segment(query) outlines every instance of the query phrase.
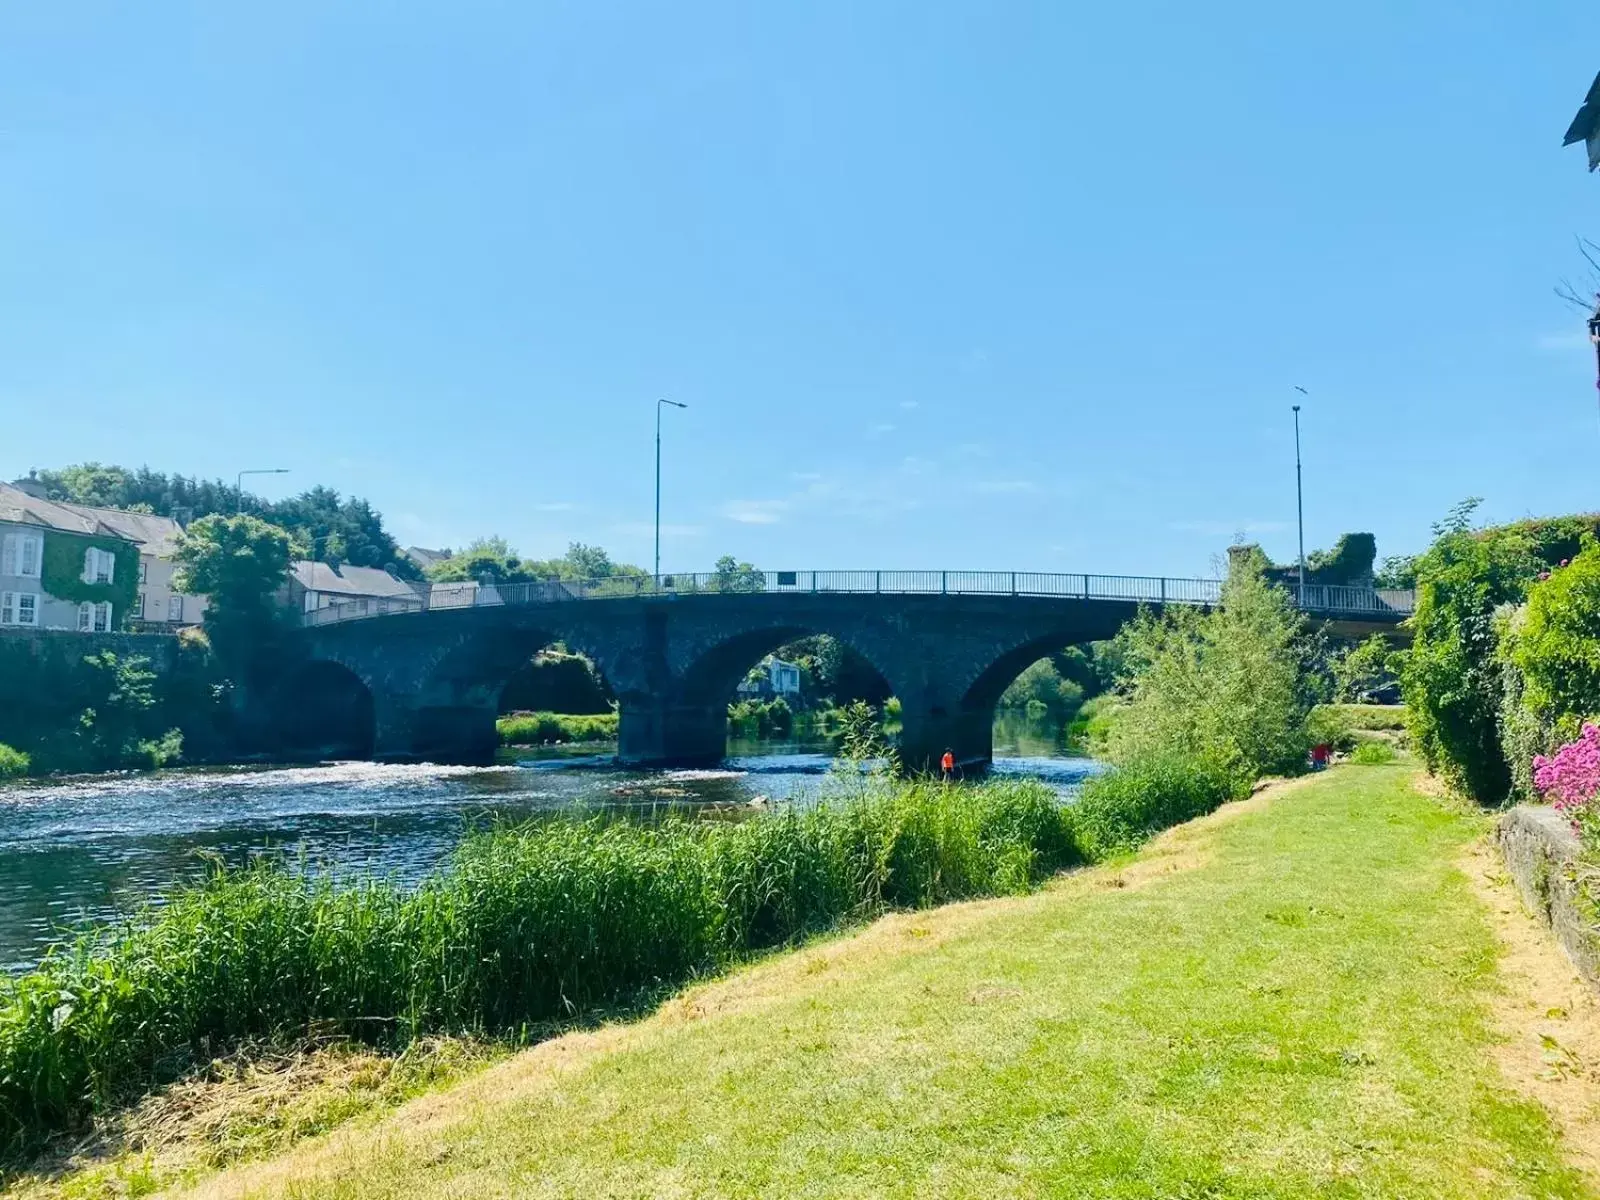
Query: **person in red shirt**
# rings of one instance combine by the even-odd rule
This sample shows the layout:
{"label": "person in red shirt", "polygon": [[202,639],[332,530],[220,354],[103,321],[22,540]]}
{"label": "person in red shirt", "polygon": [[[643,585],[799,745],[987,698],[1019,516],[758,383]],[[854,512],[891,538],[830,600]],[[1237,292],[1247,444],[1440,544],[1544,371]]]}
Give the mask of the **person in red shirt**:
{"label": "person in red shirt", "polygon": [[947,783],[954,780],[955,760],[952,751],[947,748],[941,759],[941,769],[943,778]]}
{"label": "person in red shirt", "polygon": [[1319,771],[1327,768],[1331,755],[1331,747],[1325,743],[1319,743],[1311,749],[1311,758],[1313,769]]}

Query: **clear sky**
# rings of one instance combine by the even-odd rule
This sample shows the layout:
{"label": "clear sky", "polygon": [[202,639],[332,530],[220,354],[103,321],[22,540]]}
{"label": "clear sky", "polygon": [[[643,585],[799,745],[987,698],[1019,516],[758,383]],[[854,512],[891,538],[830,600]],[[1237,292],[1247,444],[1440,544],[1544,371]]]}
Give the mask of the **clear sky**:
{"label": "clear sky", "polygon": [[321,483],[371,498],[403,542],[435,546],[495,532],[540,557],[577,538],[649,564],[655,397],[690,405],[667,415],[664,567],[692,570],[728,551],[768,568],[911,566],[1197,574],[1241,531],[1284,561],[1294,556],[1293,385],[1303,385],[1307,544],[1320,547],[1346,529],[1375,531],[1381,554],[1420,549],[1429,523],[1465,494],[1483,494],[1489,518],[1600,507],[1600,420],[1582,319],[1552,294],[1579,267],[1574,236],[1600,236],[1600,179],[1559,139],[1600,64],[1592,2],[1102,3],[374,3],[8,4],[0,14],[0,475],[88,459],[230,478],[240,468],[291,467],[258,487],[271,496]]}

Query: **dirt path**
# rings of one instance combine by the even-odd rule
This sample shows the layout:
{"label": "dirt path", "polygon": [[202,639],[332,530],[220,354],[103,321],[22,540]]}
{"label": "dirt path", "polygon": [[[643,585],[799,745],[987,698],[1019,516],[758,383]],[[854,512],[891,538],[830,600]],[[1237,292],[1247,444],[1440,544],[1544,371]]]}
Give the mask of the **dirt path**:
{"label": "dirt path", "polygon": [[1502,988],[1491,1000],[1491,1018],[1504,1040],[1495,1055],[1511,1086],[1540,1102],[1563,1133],[1570,1159],[1600,1186],[1600,999],[1585,985],[1547,927],[1525,909],[1490,833],[1470,845],[1460,864],[1483,902],[1504,954],[1499,963]]}

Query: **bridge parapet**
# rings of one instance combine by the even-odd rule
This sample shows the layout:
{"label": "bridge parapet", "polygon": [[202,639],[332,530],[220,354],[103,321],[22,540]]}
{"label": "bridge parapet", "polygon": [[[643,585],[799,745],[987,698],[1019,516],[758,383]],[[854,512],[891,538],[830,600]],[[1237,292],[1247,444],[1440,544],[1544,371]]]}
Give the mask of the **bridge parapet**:
{"label": "bridge parapet", "polygon": [[[727,572],[612,577],[583,581],[543,581],[507,584],[449,583],[419,589],[414,597],[360,600],[306,612],[301,619],[309,627],[384,616],[466,608],[560,604],[583,601],[717,595],[917,595],[1019,597],[1110,601],[1154,605],[1212,606],[1219,602],[1224,582],[1213,579],[1000,571],[895,570],[787,571],[738,570]],[[1415,592],[1339,585],[1310,584],[1287,588],[1297,607],[1309,614],[1332,617],[1355,617],[1399,623],[1415,609]]]}

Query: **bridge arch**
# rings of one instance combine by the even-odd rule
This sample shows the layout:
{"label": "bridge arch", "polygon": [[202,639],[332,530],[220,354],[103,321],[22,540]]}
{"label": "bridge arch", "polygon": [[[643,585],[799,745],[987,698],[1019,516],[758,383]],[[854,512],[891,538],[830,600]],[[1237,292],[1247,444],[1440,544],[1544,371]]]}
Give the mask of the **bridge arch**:
{"label": "bridge arch", "polygon": [[377,740],[376,703],[368,681],[346,664],[328,657],[302,662],[276,683],[267,699],[272,750],[289,760],[368,759],[374,757]]}

